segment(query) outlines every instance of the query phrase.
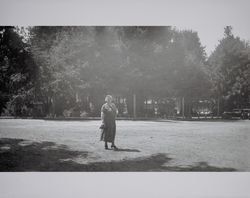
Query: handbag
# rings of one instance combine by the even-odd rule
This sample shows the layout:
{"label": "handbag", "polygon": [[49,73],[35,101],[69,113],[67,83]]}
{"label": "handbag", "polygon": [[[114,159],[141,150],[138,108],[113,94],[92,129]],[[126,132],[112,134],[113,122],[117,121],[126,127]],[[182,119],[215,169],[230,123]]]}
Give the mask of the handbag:
{"label": "handbag", "polygon": [[105,124],[103,122],[99,128],[100,129],[105,129]]}
{"label": "handbag", "polygon": [[105,125],[103,122],[99,128],[101,129],[101,132],[100,141],[104,141],[104,137],[105,133],[104,135],[105,131],[104,133]]}

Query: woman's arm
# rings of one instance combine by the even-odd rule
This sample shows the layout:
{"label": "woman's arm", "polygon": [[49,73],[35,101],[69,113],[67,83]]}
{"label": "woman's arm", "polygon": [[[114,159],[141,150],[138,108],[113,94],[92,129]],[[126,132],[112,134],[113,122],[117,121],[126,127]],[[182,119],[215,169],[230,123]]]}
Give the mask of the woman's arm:
{"label": "woman's arm", "polygon": [[104,114],[105,113],[101,112],[101,120],[104,121]]}
{"label": "woman's arm", "polygon": [[103,123],[104,121],[104,104],[101,108],[101,119]]}
{"label": "woman's arm", "polygon": [[118,109],[114,103],[112,105],[113,110],[115,114],[115,116],[117,116],[119,112],[118,113]]}
{"label": "woman's arm", "polygon": [[116,116],[117,116],[119,112],[117,107],[116,109]]}

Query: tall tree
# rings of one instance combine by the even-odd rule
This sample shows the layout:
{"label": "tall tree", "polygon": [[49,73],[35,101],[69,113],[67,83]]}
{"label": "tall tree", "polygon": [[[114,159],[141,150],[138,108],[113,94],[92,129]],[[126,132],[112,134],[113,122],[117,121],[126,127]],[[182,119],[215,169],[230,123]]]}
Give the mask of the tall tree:
{"label": "tall tree", "polygon": [[31,102],[34,101],[33,92],[33,88],[37,72],[37,69],[31,56],[30,48],[29,44],[25,42],[25,38],[17,32],[21,30],[16,27],[0,27],[0,83],[1,87],[0,92],[1,101],[0,108],[0,114],[6,106],[7,102],[10,102],[14,112],[9,112],[20,116],[28,113],[27,110],[27,106],[31,105]]}
{"label": "tall tree", "polygon": [[244,106],[249,99],[249,78],[250,61],[249,44],[237,37],[233,35],[231,26],[227,26],[224,30],[224,37],[220,40],[219,44],[209,58],[210,70],[212,81],[214,85],[214,94],[218,95],[221,99],[224,104],[225,110],[230,110],[233,108],[239,107],[242,105]]}
{"label": "tall tree", "polygon": [[[44,99],[48,101],[48,106],[59,104],[61,111],[57,113],[62,115],[62,109],[75,105],[75,98],[80,95],[85,96],[96,106],[96,113],[99,112],[99,107],[103,99],[103,95],[109,93],[128,98],[130,110],[132,106],[132,95],[137,94],[137,107],[138,113],[144,114],[144,101],[148,98],[157,100],[166,97],[190,97],[199,96],[204,93],[204,87],[207,86],[207,77],[204,69],[205,59],[204,50],[200,43],[197,33],[189,31],[178,32],[170,27],[69,27],[32,27],[31,34],[32,51],[34,58],[39,66],[39,78],[41,94]],[[199,85],[204,86],[201,89]]]}

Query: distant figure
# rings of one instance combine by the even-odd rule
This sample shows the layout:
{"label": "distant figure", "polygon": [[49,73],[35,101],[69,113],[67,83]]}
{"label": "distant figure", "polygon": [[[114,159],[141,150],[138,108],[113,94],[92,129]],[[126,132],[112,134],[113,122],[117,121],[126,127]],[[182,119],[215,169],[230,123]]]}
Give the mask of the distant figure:
{"label": "distant figure", "polygon": [[106,102],[101,108],[101,114],[102,124],[100,128],[102,129],[102,131],[101,140],[105,142],[105,149],[108,149],[108,142],[111,143],[111,148],[113,148],[115,150],[119,149],[115,146],[116,124],[115,120],[118,112],[118,111],[115,105],[112,101],[113,100],[112,96],[108,95],[105,98],[105,102]]}

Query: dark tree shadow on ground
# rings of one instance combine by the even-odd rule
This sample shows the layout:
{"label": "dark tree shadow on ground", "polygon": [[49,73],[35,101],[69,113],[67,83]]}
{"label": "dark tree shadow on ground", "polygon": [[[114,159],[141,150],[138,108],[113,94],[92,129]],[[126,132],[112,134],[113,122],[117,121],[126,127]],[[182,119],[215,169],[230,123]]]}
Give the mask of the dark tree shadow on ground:
{"label": "dark tree shadow on ground", "polygon": [[[71,160],[76,157],[85,158],[88,156],[88,152],[73,151],[64,145],[58,145],[52,142],[28,142],[22,139],[9,139],[5,138],[0,140],[0,171],[3,172],[13,171],[11,172],[22,171],[58,171],[62,172],[69,171],[76,171],[109,172],[144,171],[203,171],[201,172],[210,171],[216,172],[221,171],[237,171],[232,168],[215,167],[209,165],[205,162],[198,163],[193,166],[184,167],[172,166],[167,166],[167,163],[172,159],[161,153],[147,157],[143,157],[118,161],[104,162],[100,162],[85,164],[80,164]],[[135,149],[120,149],[120,151],[131,152],[141,152]]]}
{"label": "dark tree shadow on ground", "polygon": [[69,170],[68,165],[60,161],[68,159],[81,156],[82,157],[86,157],[88,152],[82,152],[69,150],[67,146],[63,145],[57,145],[52,142],[32,142],[25,146],[20,145],[27,140],[20,139],[0,139],[0,147],[5,146],[9,146],[10,148],[9,150],[5,150],[4,153],[1,149],[0,156],[0,171],[53,171],[58,170],[60,171]]}

